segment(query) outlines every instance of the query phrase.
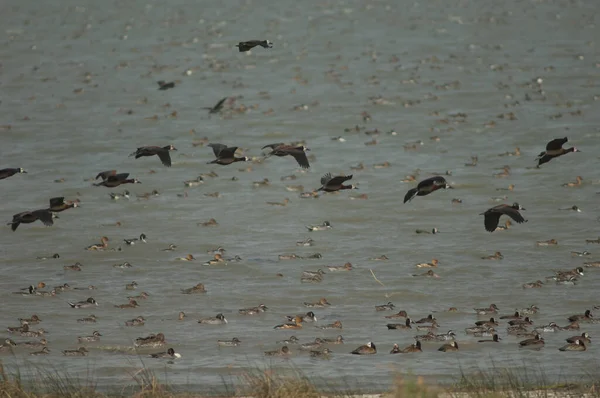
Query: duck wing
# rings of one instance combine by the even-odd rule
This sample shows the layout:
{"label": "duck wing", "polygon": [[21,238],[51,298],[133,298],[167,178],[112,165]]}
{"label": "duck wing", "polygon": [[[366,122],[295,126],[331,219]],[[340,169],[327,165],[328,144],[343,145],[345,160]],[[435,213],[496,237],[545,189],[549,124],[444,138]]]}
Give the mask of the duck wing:
{"label": "duck wing", "polygon": [[333,177],[332,177],[331,173],[327,173],[320,179],[321,185],[325,186]]}
{"label": "duck wing", "polygon": [[50,203],[50,207],[57,207],[62,205],[66,202],[64,202],[64,197],[57,197],[53,198],[50,198],[49,203]]}
{"label": "duck wing", "polygon": [[271,148],[271,149],[275,150],[276,148],[285,146],[285,144],[283,143],[275,143],[273,144],[269,144],[262,147],[261,149]]}
{"label": "duck wing", "polygon": [[310,168],[310,165],[307,157],[306,154],[302,148],[303,147],[296,147],[298,148],[293,148],[287,151],[288,154],[294,157],[297,162],[302,168],[306,169]]}
{"label": "duck wing", "polygon": [[560,150],[565,143],[568,142],[568,137],[563,137],[565,138],[558,138],[553,140],[549,142],[548,143],[546,147],[546,151],[553,151]]}
{"label": "duck wing", "polygon": [[211,114],[219,112],[222,108],[224,103],[229,97],[225,97],[222,99],[216,104],[212,107],[210,108],[206,108],[204,109],[209,109],[209,113],[211,113]]}
{"label": "duck wing", "polygon": [[518,223],[522,223],[526,221],[519,211],[510,207],[507,207],[502,210],[503,215],[504,214],[505,214],[510,217],[515,221]]}
{"label": "duck wing", "polygon": [[226,158],[231,157],[232,159],[235,155],[236,150],[237,152],[238,147],[236,146],[234,147],[227,147],[221,150],[218,157],[221,158]]}
{"label": "duck wing", "polygon": [[115,170],[107,170],[109,171],[105,171],[98,173],[96,177],[95,176],[96,181],[98,178],[102,178],[102,180],[106,180],[109,176],[113,176],[116,175],[117,171]]}
{"label": "duck wing", "polygon": [[493,209],[490,209],[484,213],[484,224],[486,231],[491,232],[495,231],[495,230],[498,226],[500,217],[503,213],[497,210],[492,208]]}
{"label": "duck wing", "polygon": [[350,176],[337,176],[332,178],[328,181],[328,185],[336,185],[341,184],[348,180],[352,179],[353,175],[348,175]]}
{"label": "duck wing", "polygon": [[218,157],[221,151],[227,148],[227,146],[223,144],[215,143],[214,144],[210,143],[207,146],[211,147],[213,150],[215,156]]}
{"label": "duck wing", "polygon": [[170,154],[168,149],[164,149],[163,147],[163,150],[157,152],[157,154],[163,165],[167,167],[171,167],[171,159]]}

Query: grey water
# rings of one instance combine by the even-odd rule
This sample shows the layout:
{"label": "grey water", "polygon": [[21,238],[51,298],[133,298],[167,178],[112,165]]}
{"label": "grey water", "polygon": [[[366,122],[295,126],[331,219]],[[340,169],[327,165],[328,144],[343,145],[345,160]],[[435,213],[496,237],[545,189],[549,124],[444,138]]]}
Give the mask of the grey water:
{"label": "grey water", "polygon": [[[462,368],[468,372],[490,367],[541,366],[549,376],[577,379],[583,370],[598,368],[596,344],[581,353],[559,353],[566,337],[586,331],[594,338],[600,331],[598,324],[583,324],[580,332],[545,333],[546,345],[541,351],[522,351],[500,325],[501,343],[480,345],[463,330],[479,319],[472,308],[497,304],[502,315],[536,303],[542,310],[532,318],[537,326],[553,321],[565,326],[568,316],[600,305],[597,294],[600,272],[590,267],[575,286],[544,285],[541,289],[523,289],[521,285],[600,258],[598,246],[584,241],[598,238],[598,178],[600,71],[598,14],[596,1],[370,1],[281,2],[252,1],[4,1],[0,13],[0,107],[1,167],[24,167],[28,172],[0,181],[0,217],[8,223],[14,213],[46,207],[50,196],[82,201],[80,207],[62,212],[51,228],[38,223],[21,225],[15,233],[5,226],[0,247],[2,328],[18,325],[18,319],[38,314],[47,333],[50,356],[30,357],[26,348],[0,354],[4,364],[50,366],[84,377],[91,370],[99,385],[130,385],[133,373],[144,365],[173,383],[208,390],[258,367],[294,368],[330,385],[352,383],[377,391],[389,387],[396,372],[409,372],[451,382]],[[437,352],[440,343],[426,343],[422,354],[387,355],[394,342],[406,347],[420,332],[386,331],[387,320],[373,307],[390,301],[416,319],[435,313],[442,331],[456,330],[461,350],[455,354]],[[214,158],[211,148],[198,144],[205,136],[207,141],[241,147],[246,156],[263,159],[263,145],[303,140],[310,149],[311,170],[303,173],[291,157],[222,166],[206,164]],[[262,352],[279,348],[276,342],[295,334],[303,342],[343,334],[346,344],[332,346],[332,359],[319,362],[294,349],[290,359],[266,360]],[[482,212],[498,203],[523,204],[528,222],[489,234],[484,229]],[[308,323],[300,330],[273,330],[286,316],[306,312],[303,302],[326,297],[332,306],[315,310],[319,326],[341,320],[343,330],[321,330]],[[305,192],[318,188],[322,174],[351,174],[359,189],[305,200],[285,185],[303,185]],[[402,183],[407,175],[417,175],[417,180],[448,171],[447,180],[454,187],[402,204],[403,195],[417,183]],[[162,349],[132,351],[134,338],[162,332],[182,358],[170,363],[145,356]],[[552,138],[565,137],[582,152],[567,154],[535,169],[535,158]],[[96,286],[95,290],[70,290],[53,297],[24,297],[12,293],[42,280],[49,288],[66,282],[73,287]],[[111,189],[91,186],[96,173],[114,168],[143,182]],[[157,158],[128,157],[138,146],[174,144],[172,168],[163,167]],[[325,274],[322,283],[300,283],[301,272],[352,262],[353,271]],[[78,348],[77,338],[96,331],[103,333],[100,342],[87,344],[89,357],[63,357],[61,350]],[[225,257],[241,256],[242,261],[216,266],[202,266],[217,245],[227,249]],[[274,48],[238,53],[235,43],[252,39],[270,39]],[[426,271],[414,265],[438,258],[437,279],[412,277]],[[348,352],[371,340],[378,346],[377,356],[354,356]],[[151,296],[134,309],[114,308],[142,290]],[[197,324],[197,319],[222,312],[230,323],[222,326]],[[263,303],[270,309],[259,316],[238,316],[238,309]],[[67,303],[93,296],[100,305],[92,309],[71,309]],[[219,175],[188,189],[182,182],[212,171]],[[116,251],[85,251],[105,235]],[[222,115],[210,115],[204,108],[230,96]],[[180,290],[204,282],[207,294],[185,296]],[[320,252],[322,259],[277,260],[280,253],[304,256]],[[334,228],[310,233],[304,226],[328,220]],[[124,322],[141,314],[148,320],[143,327],[124,327]],[[216,339],[242,339],[240,347],[218,348]],[[145,233],[149,243],[128,246],[122,241]],[[176,81],[175,88],[159,92],[157,80]],[[131,191],[130,199],[111,200],[109,192]],[[98,323],[84,326],[75,321],[93,313]],[[497,250],[505,256],[501,261],[481,260]],[[415,230],[437,227],[440,234],[415,234]],[[538,247],[536,241],[557,239],[557,246]],[[297,247],[296,242],[311,237],[313,247]],[[83,264],[81,272],[62,269],[76,262]],[[581,175],[580,187],[561,186]],[[126,260],[134,266],[128,270],[112,267]],[[265,177],[272,183],[264,188],[252,185]],[[174,260],[189,253],[198,260],[190,262]],[[198,225],[213,218],[219,223],[212,228]],[[584,249],[592,253],[584,258],[570,254]],[[136,291],[124,290],[132,280],[140,285]],[[511,175],[494,177],[507,164]],[[287,207],[268,205],[289,198]],[[36,260],[58,252],[60,259]],[[518,148],[521,156],[500,156]],[[178,245],[174,252],[161,251],[170,244]],[[583,212],[559,210],[577,205]],[[161,195],[138,198],[156,189]],[[4,332],[0,337],[27,340]],[[477,155],[476,167],[464,165]],[[497,191],[514,183],[514,191]],[[385,254],[389,261],[369,260]],[[177,321],[180,310],[188,317]],[[219,198],[204,195],[219,191]]]}

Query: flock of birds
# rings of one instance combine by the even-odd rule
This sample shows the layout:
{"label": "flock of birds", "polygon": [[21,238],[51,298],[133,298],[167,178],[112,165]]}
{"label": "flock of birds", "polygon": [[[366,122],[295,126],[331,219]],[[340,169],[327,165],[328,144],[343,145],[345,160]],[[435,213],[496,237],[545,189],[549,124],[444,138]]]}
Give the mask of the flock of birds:
{"label": "flock of birds", "polygon": [[[562,327],[553,322],[530,329],[533,324],[530,316],[538,312],[539,307],[533,306],[496,318],[499,309],[494,303],[487,308],[474,309],[477,316],[492,316],[487,320],[480,320],[464,331],[469,335],[482,338],[478,343],[498,343],[501,339],[496,330],[500,320],[507,320],[507,334],[523,338],[518,346],[526,348],[541,349],[545,343],[542,332],[576,331],[580,334],[567,338],[567,345],[560,347],[560,351],[585,351],[591,339],[587,332],[579,332],[582,323],[597,323],[590,310],[569,317],[569,324]],[[390,354],[422,352],[422,342],[444,342],[438,351],[449,352],[459,350],[455,332],[437,333],[439,325],[433,314],[415,321],[403,310],[384,317],[389,320],[402,319],[401,323],[390,323],[386,325],[388,330],[417,331],[427,333],[415,336],[415,342],[402,349],[395,343]],[[32,330],[32,326],[42,322],[39,316],[34,315],[29,318],[19,318],[20,325],[6,328],[9,333],[25,337],[37,337],[41,340],[17,343],[8,337],[0,347],[0,352],[11,352],[15,345],[38,350],[30,355],[44,355],[49,353],[44,329]],[[288,357],[293,353],[290,347],[297,346],[299,351],[307,351],[311,357],[328,358],[332,353],[328,345],[344,343],[344,338],[341,334],[334,338],[317,338],[313,341],[304,343],[294,336],[278,342],[282,347],[272,351],[266,351],[264,355]],[[26,211],[15,214],[10,222],[12,231],[16,231],[21,224],[30,224],[38,220],[46,226],[53,225],[56,214],[78,206],[78,200],[66,202],[64,197],[50,198],[49,208]],[[517,203],[497,205],[483,212],[485,230],[491,232],[498,230],[501,216],[506,216],[519,224],[527,221],[520,212],[525,209]],[[261,147],[271,151],[265,156],[292,157],[303,170],[310,168],[307,146],[297,144],[275,143]],[[420,181],[416,187],[408,190],[404,198],[404,204],[419,196],[426,196],[440,189],[452,189],[444,177],[437,175]],[[216,158],[208,163],[224,166],[251,161],[247,156],[238,156],[238,147],[215,143],[208,143]],[[115,169],[97,173],[95,186],[113,188],[123,185],[141,183],[135,178],[129,178],[129,173],[118,173]],[[326,174],[320,179],[321,187],[309,194],[316,194],[321,191],[328,193],[356,189],[355,185],[346,184],[353,176]],[[572,152],[580,152],[575,147],[563,148],[564,144],[569,140],[565,137],[552,140],[538,156],[538,167],[553,159]],[[130,155],[137,158],[157,156],[164,166],[171,167],[171,151],[177,150],[173,145],[140,147]],[[317,322],[317,317],[312,310],[306,313],[287,316],[287,321],[273,328],[284,330],[298,330],[308,323]],[[136,339],[135,346],[139,348],[166,348],[167,342],[163,332]],[[26,295],[54,295],[71,288],[67,283],[56,287],[50,292],[42,290],[46,284],[42,283],[22,289],[16,293]],[[573,270],[558,271],[552,278],[559,283],[572,283],[583,274],[583,268],[579,267]],[[238,43],[239,51],[247,51],[256,46],[272,49],[272,43],[266,39]],[[351,354],[362,355],[377,354],[376,343],[369,342],[351,351]],[[67,303],[74,309],[93,309],[99,304],[91,297],[84,301]],[[200,324],[225,325],[229,321],[220,313],[213,317],[198,319]],[[260,315],[269,309],[265,304],[259,306],[239,309],[239,315]],[[150,357],[175,359],[182,356],[170,347],[165,351],[150,353]],[[138,296],[131,296],[128,303],[115,306],[119,308],[135,308],[139,306],[137,300],[145,299],[149,296],[144,293]],[[27,171],[22,168],[7,168],[0,170],[0,179],[5,179]],[[77,341],[82,344],[98,342],[102,335],[95,330],[91,335],[78,337]],[[320,281],[324,271],[304,271],[303,281]],[[84,345],[75,349],[62,351],[65,356],[86,356],[89,352]],[[323,298],[315,302],[305,302],[304,306],[313,309],[326,308],[331,304]],[[205,286],[201,284],[182,290],[184,294],[206,294]],[[243,342],[235,336],[231,339],[216,341],[219,346],[238,346]],[[109,238],[103,237],[101,243],[89,246],[87,250],[107,250]],[[145,323],[144,317],[140,316],[124,322],[126,326],[139,326]],[[339,331],[343,328],[339,320],[318,329]],[[308,226],[309,231],[326,230],[332,226],[327,220],[322,225]],[[350,271],[353,265],[348,264],[328,267],[330,271]],[[374,307],[376,311],[390,311],[396,309],[392,302]],[[95,324],[97,320],[94,314],[77,320],[83,324]],[[159,91],[174,88],[176,83],[159,81]],[[219,113],[227,97],[209,109],[209,113]],[[223,262],[224,249],[217,248],[213,262]],[[140,238],[125,240],[128,245],[147,241],[143,233]],[[418,266],[436,268],[437,260]],[[528,288],[540,287],[542,281],[522,286]],[[135,290],[136,282],[126,285],[126,290]],[[186,316],[182,311],[178,319],[183,320]],[[193,260],[189,255],[179,260]],[[127,267],[129,263],[122,263],[120,267]],[[436,276],[431,269],[428,276]],[[165,250],[174,250],[173,245]],[[454,307],[448,312],[457,312]],[[600,266],[598,262],[589,266]],[[496,258],[502,258],[498,252]]]}

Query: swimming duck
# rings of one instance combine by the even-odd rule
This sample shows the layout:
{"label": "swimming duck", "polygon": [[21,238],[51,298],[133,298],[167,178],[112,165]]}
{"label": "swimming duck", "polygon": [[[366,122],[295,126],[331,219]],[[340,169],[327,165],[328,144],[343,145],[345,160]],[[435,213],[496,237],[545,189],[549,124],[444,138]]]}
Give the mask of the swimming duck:
{"label": "swimming duck", "polygon": [[95,186],[102,186],[112,188],[119,186],[123,184],[140,184],[141,182],[136,179],[128,179],[129,173],[122,173],[118,174],[112,175],[109,176],[101,182],[97,184],[92,184]]}
{"label": "swimming duck", "polygon": [[502,256],[501,252],[498,251],[491,255],[481,257],[481,259],[490,260],[499,260],[503,259],[503,254]]}
{"label": "swimming duck", "polygon": [[318,271],[303,271],[302,274],[303,277],[307,277],[320,276],[324,275],[326,273],[321,269],[316,270]]}
{"label": "swimming duck", "polygon": [[125,322],[125,325],[133,327],[134,326],[143,326],[145,323],[145,319],[143,316],[139,316],[137,317],[132,319]]}
{"label": "swimming duck", "polygon": [[580,276],[584,276],[584,269],[581,267],[576,267],[576,268],[569,270],[563,270],[555,271],[555,276],[549,278],[553,279],[558,279],[570,276],[578,277]]}
{"label": "swimming duck", "polygon": [[28,348],[41,348],[47,345],[47,340],[44,338],[40,339],[42,340],[36,341],[31,341],[18,343],[17,345],[22,346]]}
{"label": "swimming duck", "polygon": [[273,43],[268,40],[249,40],[251,41],[246,41],[240,42],[235,46],[239,48],[239,52],[246,52],[257,46],[260,46],[264,48],[272,48],[273,44]]}
{"label": "swimming duck", "polygon": [[236,157],[235,153],[239,147],[227,147],[226,145],[216,143],[206,145],[212,148],[216,159],[212,161],[206,163],[210,164],[229,165],[235,162],[244,161],[249,161],[249,158],[245,157]]}
{"label": "swimming duck", "polygon": [[310,357],[313,358],[321,358],[325,359],[329,358],[329,357],[332,352],[330,349],[326,348],[325,347],[322,351],[316,350],[311,350],[309,354]]}
{"label": "swimming duck", "polygon": [[239,309],[238,313],[242,315],[254,315],[259,314],[266,311],[269,308],[264,305],[265,304],[260,304],[259,306],[255,307]]}
{"label": "swimming duck", "polygon": [[158,81],[157,83],[159,86],[158,90],[164,91],[175,87],[175,82],[168,82],[161,80],[162,81]]}
{"label": "swimming duck", "polygon": [[592,254],[589,251],[585,250],[581,252],[575,251],[571,251],[571,255],[581,257],[588,256]]}
{"label": "swimming duck", "polygon": [[60,258],[60,255],[57,253],[54,254],[50,256],[40,256],[36,257],[37,260],[41,260],[56,259]]}
{"label": "swimming duck", "polygon": [[[434,334],[434,340],[437,341],[444,341],[455,340],[456,336],[456,334],[451,330],[448,331],[448,332],[440,334]],[[431,333],[433,332],[428,332]]]}
{"label": "swimming duck", "polygon": [[447,352],[454,352],[459,350],[458,345],[456,342],[457,341],[450,341],[452,342],[442,345],[438,350],[438,351]]}
{"label": "swimming duck", "polygon": [[493,334],[492,339],[490,340],[478,340],[478,343],[494,342],[495,343],[499,342],[499,341],[503,339],[499,338],[498,334]]}
{"label": "swimming duck", "polygon": [[127,299],[129,300],[146,299],[150,296],[149,294],[145,292],[141,292],[139,295],[135,296],[128,296]]}
{"label": "swimming duck", "polygon": [[436,234],[440,231],[436,228],[431,229],[433,230],[429,230],[417,229],[415,232],[415,233],[420,234]]}
{"label": "swimming duck", "polygon": [[28,172],[22,168],[6,168],[0,170],[0,180],[5,179],[12,176],[16,174],[24,173]]}
{"label": "swimming duck", "polygon": [[348,180],[352,179],[353,175],[347,175],[349,176],[344,175],[332,177],[331,173],[327,173],[322,177],[320,181],[322,186],[316,190],[319,191],[332,192],[349,189],[357,189],[356,185],[344,185],[343,183]]}
{"label": "swimming duck", "polygon": [[74,350],[63,350],[62,352],[64,356],[87,356],[87,355],[89,351],[84,347],[79,347],[78,349]]}
{"label": "swimming duck", "polygon": [[575,321],[574,322],[570,322],[569,324],[565,326],[560,328],[560,330],[580,330],[580,327],[579,322]]}
{"label": "swimming duck", "polygon": [[16,230],[20,224],[27,224],[32,223],[39,220],[46,226],[53,226],[53,218],[59,218],[55,214],[50,211],[46,209],[41,209],[39,210],[22,212],[14,215],[12,221],[6,224],[11,226],[12,231],[16,231]]}
{"label": "swimming duck", "polygon": [[46,355],[50,353],[50,351],[47,346],[45,346],[39,351],[31,352],[29,355],[33,356]]}
{"label": "swimming duck", "polygon": [[290,199],[288,198],[283,198],[285,199],[281,202],[279,202],[267,201],[266,203],[272,206],[276,206],[283,207],[287,206],[287,205],[290,201]]}
{"label": "swimming duck", "polygon": [[182,293],[186,294],[205,293],[206,293],[206,290],[204,284],[200,283],[198,283],[198,284],[190,288],[182,289],[181,290]]}
{"label": "swimming duck", "polygon": [[321,298],[316,302],[312,303],[306,302],[302,303],[304,304],[304,306],[311,308],[323,308],[331,305],[327,300],[326,298]]}
{"label": "swimming duck", "polygon": [[152,156],[157,155],[164,166],[171,167],[171,162],[170,151],[176,151],[177,149],[172,145],[168,145],[163,147],[156,146],[152,146],[140,147],[134,152],[128,156],[135,156],[135,160],[141,157]]}
{"label": "swimming duck", "polygon": [[419,319],[419,320],[415,322],[413,322],[417,324],[430,323],[434,323],[436,322],[436,318],[431,314],[427,316],[427,317]]}
{"label": "swimming duck", "polygon": [[324,221],[322,224],[318,225],[310,225],[306,226],[307,229],[312,232],[313,231],[322,231],[333,228],[329,221]]}
{"label": "swimming duck", "polygon": [[412,344],[402,349],[398,350],[398,353],[409,353],[422,352],[422,348],[421,343],[419,340],[416,340],[415,343]]}
{"label": "swimming duck", "polygon": [[99,243],[93,244],[85,248],[89,251],[100,250],[104,250],[109,247],[108,246],[109,238],[105,236],[104,235],[101,239],[101,243]]}
{"label": "swimming duck", "polygon": [[518,309],[520,310],[517,311],[524,315],[530,315],[537,314],[540,308],[535,305],[531,305],[530,307]]}
{"label": "swimming duck", "polygon": [[480,215],[484,215],[484,221],[485,229],[490,232],[495,231],[498,226],[500,217],[503,215],[506,215],[512,218],[515,222],[519,223],[523,223],[527,221],[523,217],[519,212],[519,210],[526,210],[516,202],[511,205],[502,204],[495,206],[480,214]]}
{"label": "swimming duck", "polygon": [[404,203],[410,202],[414,198],[417,196],[425,196],[439,189],[453,189],[446,181],[444,177],[440,176],[434,176],[421,181],[416,187],[409,190],[406,194],[404,198]]}
{"label": "swimming duck", "polygon": [[586,346],[583,340],[578,339],[574,342],[563,346],[558,349],[561,351],[584,351],[586,350]]}
{"label": "swimming duck", "polygon": [[39,323],[42,321],[40,317],[35,314],[34,314],[29,318],[19,318],[19,320],[22,325],[26,323],[30,325],[34,325]]}
{"label": "swimming duck", "polygon": [[299,343],[299,339],[297,337],[293,336],[290,337],[290,338],[286,340],[279,341],[275,342],[278,344],[282,344],[286,345],[291,344],[297,344]]}
{"label": "swimming duck", "polygon": [[29,287],[21,289],[20,291],[14,292],[12,293],[15,294],[19,294],[25,296],[31,295],[35,295],[37,290],[36,286],[32,285],[29,286]]}
{"label": "swimming duck", "polygon": [[152,334],[146,337],[140,337],[136,339],[134,345],[137,347],[160,347],[166,345],[165,337],[163,333],[159,333],[157,334]]}
{"label": "swimming duck", "polygon": [[534,328],[534,331],[538,333],[549,332],[555,332],[561,329],[560,328],[555,322],[550,322],[549,324],[540,326]]}
{"label": "swimming duck", "polygon": [[298,241],[296,242],[296,246],[311,246],[314,244],[314,240],[310,238],[308,238],[301,241]]}
{"label": "swimming duck", "polygon": [[20,336],[25,337],[40,337],[44,335],[45,335],[46,331],[42,328],[36,331],[30,330],[28,324],[27,327],[23,327],[21,333],[20,331]]}
{"label": "swimming duck", "polygon": [[439,263],[439,261],[438,260],[434,258],[430,263],[420,263],[416,264],[416,267],[421,268],[428,268],[437,267]]}
{"label": "swimming duck", "polygon": [[360,355],[367,355],[376,354],[377,350],[375,344],[372,342],[368,342],[367,344],[363,345],[360,346],[351,352],[351,354]]}
{"label": "swimming duck", "polygon": [[322,339],[317,337],[313,342],[305,343],[300,345],[300,350],[310,350],[321,347],[324,342]]}
{"label": "swimming duck", "polygon": [[276,143],[263,146],[261,149],[271,148],[273,150],[265,157],[269,157],[274,155],[279,157],[288,156],[288,155],[293,156],[299,165],[304,169],[308,169],[310,166],[306,153],[306,152],[311,150],[303,145],[299,146],[289,145],[282,143]]}
{"label": "swimming duck", "polygon": [[81,263],[77,262],[75,264],[63,266],[63,270],[81,271],[83,266]]}
{"label": "swimming duck", "polygon": [[512,326],[521,325],[533,325],[533,321],[528,317],[523,318],[525,319],[514,319],[509,321],[508,324]]}
{"label": "swimming duck", "polygon": [[208,266],[217,265],[221,264],[225,264],[226,262],[222,255],[218,253],[214,255],[213,259],[209,260],[206,262],[201,265]]}
{"label": "swimming duck", "polygon": [[130,197],[130,192],[127,190],[126,190],[122,193],[109,193],[109,197],[110,196],[112,200],[117,200],[123,198],[129,199]]}
{"label": "swimming duck", "polygon": [[82,336],[78,337],[78,342],[82,343],[83,342],[94,342],[99,341],[101,336],[102,336],[98,331],[94,331],[91,336]]}
{"label": "swimming duck", "polygon": [[204,227],[218,226],[218,222],[213,218],[212,218],[207,221],[198,223],[197,224],[197,225],[201,225]]}
{"label": "swimming duck", "polygon": [[181,354],[175,352],[173,348],[168,348],[167,352],[163,352],[151,354],[150,353],[149,357],[154,358],[172,358],[177,359],[181,358]]}
{"label": "swimming duck", "polygon": [[7,331],[12,334],[13,333],[21,333],[29,331],[29,324],[27,323],[23,323],[19,326],[15,327],[7,327]]}
{"label": "swimming duck", "polygon": [[538,246],[546,246],[557,245],[558,243],[556,239],[549,239],[551,240],[541,241],[537,241],[536,244]]}
{"label": "swimming duck", "polygon": [[293,321],[294,322],[290,322],[283,324],[277,325],[273,328],[275,329],[301,329],[302,327],[302,318],[298,316],[296,316]]}
{"label": "swimming duck", "polygon": [[386,325],[388,329],[389,330],[403,330],[412,329],[411,323],[411,319],[409,318],[407,318],[404,324],[398,323],[390,323]]}
{"label": "swimming duck", "polygon": [[586,310],[584,314],[578,314],[570,316],[568,319],[571,322],[583,322],[590,321],[593,319],[593,315],[590,310]]}
{"label": "swimming duck", "polygon": [[147,237],[143,232],[139,237],[139,238],[128,239],[124,239],[125,243],[128,245],[133,245],[138,242],[147,243],[146,239]]}
{"label": "swimming duck", "polygon": [[498,326],[498,322],[496,321],[494,317],[491,317],[489,321],[479,321],[475,322],[476,327],[477,326],[481,326],[488,327]]}
{"label": "swimming duck", "polygon": [[495,304],[490,304],[490,306],[486,308],[476,308],[474,309],[477,314],[480,315],[494,314],[498,312],[499,309],[498,308]]}
{"label": "swimming duck", "polygon": [[241,344],[241,341],[236,337],[235,337],[230,340],[217,340],[217,344],[220,346],[231,347],[237,346]]}
{"label": "swimming duck", "polygon": [[433,331],[440,327],[438,323],[434,321],[433,323],[429,324],[421,324],[416,327],[417,330],[420,331]]}
{"label": "swimming duck", "polygon": [[317,274],[313,275],[302,274],[301,279],[300,279],[302,283],[318,283],[322,282],[323,278],[322,275]]}
{"label": "swimming duck", "polygon": [[574,343],[577,341],[581,341],[585,343],[585,344],[589,344],[591,343],[591,339],[588,333],[586,332],[585,332],[580,335],[571,337],[566,339],[567,342],[570,343]]}
{"label": "swimming duck", "polygon": [[17,344],[12,340],[8,338],[4,340],[3,344],[0,345],[0,352],[8,352],[6,351],[12,352],[13,347],[17,346]]}
{"label": "swimming duck", "polygon": [[87,317],[77,319],[77,322],[83,324],[87,324],[96,323],[97,321],[97,319],[95,315],[92,314]]}
{"label": "swimming duck", "polygon": [[527,347],[531,348],[540,349],[544,346],[545,342],[543,338],[538,334],[536,334],[534,338],[530,339],[522,340],[524,341],[519,342],[520,347]]}
{"label": "swimming duck", "polygon": [[179,321],[183,321],[186,317],[186,314],[182,311],[180,311],[178,315],[178,319]]}
{"label": "swimming duck", "polygon": [[210,317],[202,318],[198,320],[198,323],[205,324],[219,325],[223,324],[227,324],[228,322],[222,313],[218,313],[215,317]]}
{"label": "swimming duck", "polygon": [[133,282],[126,284],[125,287],[126,290],[133,290],[137,289],[138,284],[136,283],[138,282],[133,281]]}
{"label": "swimming duck", "polygon": [[534,288],[540,288],[545,284],[540,280],[536,280],[538,281],[526,283],[522,285],[523,289]]}
{"label": "swimming duck", "polygon": [[165,249],[160,250],[162,251],[174,251],[177,247],[177,246],[173,244],[169,244],[169,247]]}
{"label": "swimming duck", "polygon": [[116,308],[124,309],[131,308],[137,308],[139,305],[136,300],[134,300],[130,299],[128,303],[124,304],[116,305],[113,306]]}
{"label": "swimming duck", "polygon": [[335,322],[322,326],[317,327],[320,329],[342,329],[343,327],[341,321],[337,320]]}
{"label": "swimming duck", "polygon": [[284,346],[280,348],[280,349],[272,351],[265,351],[264,354],[266,356],[281,356],[286,357],[290,355],[292,353],[291,352],[288,347],[289,346]]}
{"label": "swimming duck", "polygon": [[515,311],[514,314],[510,315],[505,315],[500,317],[499,319],[510,319],[508,320],[520,319],[522,318],[521,314],[519,311]]}
{"label": "swimming duck", "polygon": [[470,334],[477,337],[487,337],[487,336],[491,337],[496,331],[493,327],[483,326],[473,326],[475,327],[470,327],[465,329],[465,334]]}
{"label": "swimming duck", "polygon": [[376,311],[382,311],[393,310],[395,307],[392,302],[388,302],[387,304],[381,305],[376,305],[375,307]]}
{"label": "swimming duck", "polygon": [[316,322],[317,318],[314,312],[310,311],[305,314],[303,314],[292,316],[286,316],[287,320],[290,322],[300,319],[300,322]]}
{"label": "swimming duck", "polygon": [[568,141],[568,137],[563,138],[559,138],[551,140],[546,146],[546,150],[540,153],[537,158],[538,163],[537,167],[539,168],[542,164],[546,163],[555,158],[571,152],[581,152],[576,147],[572,147],[567,149],[561,147]]}
{"label": "swimming duck", "polygon": [[323,341],[324,343],[331,344],[342,344],[344,343],[344,339],[342,335],[338,335],[337,337],[332,339],[324,338]]}
{"label": "swimming duck", "polygon": [[70,308],[88,308],[93,307],[98,305],[97,301],[94,298],[90,297],[87,300],[74,303],[70,302],[67,303],[72,307]]}
{"label": "swimming duck", "polygon": [[194,256],[191,254],[189,254],[184,257],[180,257],[174,259],[176,260],[181,261],[191,261],[195,260]]}
{"label": "swimming duck", "polygon": [[408,318],[408,315],[406,311],[402,310],[398,312],[398,313],[390,315],[385,316],[386,319],[403,318]]}

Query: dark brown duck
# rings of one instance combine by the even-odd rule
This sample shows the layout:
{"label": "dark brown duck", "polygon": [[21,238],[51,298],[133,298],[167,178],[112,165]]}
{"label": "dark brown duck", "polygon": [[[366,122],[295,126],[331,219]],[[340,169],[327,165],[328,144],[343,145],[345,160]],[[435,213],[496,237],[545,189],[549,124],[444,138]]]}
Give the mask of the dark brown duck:
{"label": "dark brown duck", "polygon": [[546,145],[546,150],[540,153],[537,158],[538,162],[538,168],[543,164],[548,162],[554,158],[558,157],[571,152],[582,152],[575,147],[568,148],[566,149],[562,147],[568,141],[568,137],[558,138],[551,141]]}
{"label": "dark brown duck", "polygon": [[519,210],[526,210],[516,202],[511,205],[503,204],[493,207],[482,213],[479,214],[484,216],[484,225],[486,230],[490,232],[494,232],[498,226],[500,217],[503,215],[506,215],[512,218],[515,222],[520,223],[527,222],[519,212]]}
{"label": "dark brown duck", "polygon": [[409,190],[406,194],[404,198],[404,203],[408,202],[417,196],[425,196],[439,189],[453,189],[446,181],[444,177],[440,176],[434,176],[421,181],[416,187]]}
{"label": "dark brown duck", "polygon": [[250,160],[246,157],[236,157],[235,153],[238,147],[228,147],[225,145],[216,143],[214,144],[208,144],[207,146],[211,147],[216,157],[216,159],[210,162],[207,162],[207,164],[229,165],[235,162],[244,161]]}
{"label": "dark brown duck", "polygon": [[157,82],[157,83],[159,86],[158,90],[165,90],[170,89],[175,87],[175,82],[170,82],[162,81],[163,80]]}
{"label": "dark brown duck", "polygon": [[139,147],[136,151],[128,156],[134,156],[135,154],[135,159],[142,157],[152,156],[157,155],[161,161],[163,165],[167,167],[171,167],[171,162],[170,151],[176,151],[177,149],[172,145],[168,145],[163,147],[155,146],[151,146]]}
{"label": "dark brown duck", "polygon": [[344,176],[344,175],[332,177],[331,173],[327,173],[322,177],[320,181],[322,185],[317,191],[333,192],[341,190],[352,189],[359,189],[354,185],[344,185],[343,183],[348,180],[352,179],[353,175]]}
{"label": "dark brown duck", "polygon": [[273,44],[273,43],[268,40],[249,40],[251,41],[238,42],[240,43],[235,46],[239,48],[239,52],[244,52],[248,51],[257,46],[260,46],[264,48],[272,48]]}
{"label": "dark brown duck", "polygon": [[65,202],[64,197],[54,197],[56,198],[51,198],[49,201],[50,206],[47,210],[54,212],[61,212],[68,209],[78,207],[78,202],[76,201],[69,201]]}
{"label": "dark brown duck", "polygon": [[303,168],[308,169],[310,166],[308,159],[305,152],[311,150],[305,146],[299,146],[287,145],[283,143],[276,143],[272,144],[266,145],[261,149],[270,148],[273,150],[266,156],[277,156],[281,157],[290,155],[294,157],[298,164]]}
{"label": "dark brown duck", "polygon": [[5,179],[19,173],[27,173],[27,171],[22,168],[6,168],[0,170],[0,180]]}
{"label": "dark brown duck", "polygon": [[32,223],[38,220],[40,220],[44,225],[49,226],[53,226],[53,218],[59,218],[50,211],[46,209],[41,209],[39,210],[22,212],[17,214],[13,215],[13,220],[6,225],[11,225],[12,232],[16,230],[21,223],[25,224]]}
{"label": "dark brown duck", "polygon": [[103,186],[113,188],[123,184],[134,183],[142,183],[136,179],[127,179],[130,173],[119,173],[121,174],[110,175],[104,180],[100,183],[92,185],[97,186]]}

